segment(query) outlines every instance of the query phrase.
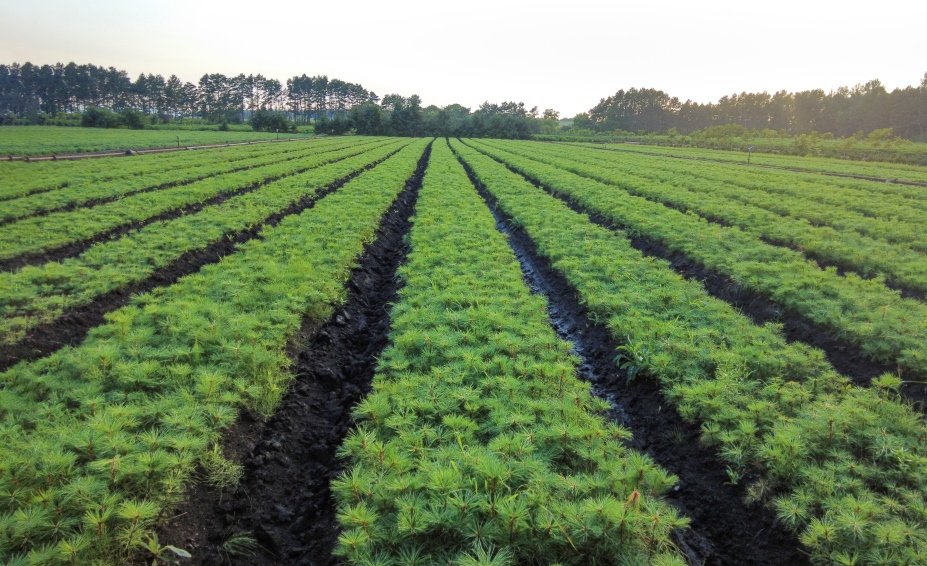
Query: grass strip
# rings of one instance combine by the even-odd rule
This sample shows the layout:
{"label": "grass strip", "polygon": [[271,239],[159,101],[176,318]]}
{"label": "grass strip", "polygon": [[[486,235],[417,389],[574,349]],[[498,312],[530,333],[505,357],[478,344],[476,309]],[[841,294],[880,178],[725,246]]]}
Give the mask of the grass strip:
{"label": "grass strip", "polygon": [[224,460],[215,443],[222,431],[236,419],[238,409],[246,406],[265,414],[273,410],[290,380],[284,347],[305,319],[322,322],[345,298],[344,284],[365,243],[374,237],[380,219],[414,171],[427,142],[420,139],[296,217],[292,216],[242,246],[242,250],[173,285],[136,298],[132,305],[109,315],[109,323],[95,329],[79,348],[67,348],[34,363],[20,365],[0,375],[0,414],[0,511],[0,561],[36,564],[123,564],[151,531],[151,527],[182,495],[198,463],[210,471],[209,480],[235,483],[235,465]]}
{"label": "grass strip", "polygon": [[830,563],[921,564],[927,560],[927,510],[923,496],[927,480],[927,428],[922,417],[897,397],[898,378],[884,375],[870,388],[853,387],[827,364],[822,353],[799,343],[787,344],[775,325],[757,326],[727,304],[709,296],[699,284],[679,277],[664,261],[643,257],[623,235],[596,225],[491,158],[457,141],[452,145],[507,216],[530,236],[542,256],[573,285],[593,317],[606,324],[613,336],[623,343],[616,360],[632,379],[645,374],[657,380],[666,397],[686,420],[701,424],[704,444],[715,448],[733,483],[747,482],[747,500],[773,506],[784,526],[798,533],[815,561]]}
{"label": "grass strip", "polygon": [[[112,150],[123,151],[127,149],[168,148],[184,146],[211,145],[276,140],[278,134],[271,132],[239,131],[200,131],[184,129],[161,130],[156,128],[140,130],[88,128],[51,126],[17,126],[0,131],[0,155],[30,156],[108,151]],[[294,138],[301,139],[307,135],[285,133],[279,135],[283,139]]]}
{"label": "grass strip", "polygon": [[391,344],[381,357],[372,393],[354,410],[359,429],[349,434],[341,450],[353,465],[332,487],[339,504],[339,519],[344,529],[336,552],[353,564],[634,564],[685,564],[666,537],[687,522],[658,497],[677,481],[642,454],[627,449],[621,443],[630,433],[597,415],[608,406],[595,398],[576,376],[577,359],[549,325],[544,298],[532,294],[524,282],[518,261],[496,226],[492,216],[445,143],[436,143],[425,176],[410,237],[411,252],[400,273],[405,285],[392,312]]}

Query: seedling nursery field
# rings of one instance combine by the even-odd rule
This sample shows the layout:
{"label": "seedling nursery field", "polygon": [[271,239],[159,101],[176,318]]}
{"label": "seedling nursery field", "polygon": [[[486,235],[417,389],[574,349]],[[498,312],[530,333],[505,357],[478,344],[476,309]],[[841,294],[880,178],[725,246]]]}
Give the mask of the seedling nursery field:
{"label": "seedling nursery field", "polygon": [[927,369],[927,168],[768,156],[751,163],[703,150],[500,140],[345,136],[72,161],[0,161],[0,564],[303,564],[426,565],[927,564],[927,430],[923,414]]}

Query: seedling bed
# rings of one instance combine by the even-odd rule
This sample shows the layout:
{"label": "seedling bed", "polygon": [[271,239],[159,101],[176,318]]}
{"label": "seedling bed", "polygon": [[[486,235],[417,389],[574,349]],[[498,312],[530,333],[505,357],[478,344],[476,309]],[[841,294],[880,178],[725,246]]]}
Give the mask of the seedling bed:
{"label": "seedling bed", "polygon": [[[890,364],[877,362],[863,355],[860,349],[834,336],[831,332],[800,314],[784,308],[773,301],[754,291],[744,288],[728,277],[712,270],[681,252],[670,250],[662,243],[638,234],[632,234],[629,238],[633,247],[647,256],[667,260],[675,271],[687,279],[694,279],[700,282],[709,294],[736,307],[754,322],[761,325],[770,322],[782,324],[783,335],[789,343],[802,342],[824,351],[828,360],[839,372],[852,378],[855,383],[865,386],[872,379],[884,373],[893,373],[896,368]],[[591,222],[611,230],[624,229],[595,211],[587,209],[528,175],[504,163],[508,170],[520,176],[548,194],[559,199],[576,212],[587,215]],[[927,389],[920,382],[903,384],[901,391],[905,398],[915,403],[922,411],[927,409]]]}
{"label": "seedling bed", "polygon": [[[343,464],[335,454],[353,423],[351,409],[370,389],[378,356],[388,344],[390,304],[396,301],[400,283],[395,274],[409,251],[404,239],[412,225],[410,221],[430,152],[430,145],[408,183],[381,223],[376,240],[367,246],[348,283],[347,302],[319,329],[305,324],[289,350],[295,381],[273,417],[263,422],[246,413],[225,436],[224,451],[229,458],[243,463],[246,471],[235,494],[220,494],[201,484],[193,485],[176,513],[184,518],[166,523],[160,538],[194,550],[192,564],[239,564],[243,565],[308,564],[315,566],[339,563],[332,554],[339,532],[336,519],[336,506],[329,490],[329,482],[343,471]],[[230,537],[244,533],[251,535],[259,545],[253,555],[230,555],[221,548]]]}
{"label": "seedling bed", "polygon": [[551,323],[560,336],[573,344],[584,363],[580,368],[581,375],[591,383],[595,394],[608,400],[612,406],[609,417],[633,431],[632,447],[651,456],[658,464],[680,478],[679,485],[664,498],[692,520],[690,528],[676,533],[675,541],[691,564],[717,565],[754,564],[761,566],[808,564],[798,541],[776,525],[774,514],[760,506],[744,505],[744,488],[751,478],[747,478],[737,486],[727,485],[728,478],[714,455],[699,443],[700,427],[685,422],[660,392],[655,382],[645,379],[627,380],[626,371],[617,368],[613,360],[618,344],[610,335],[606,327],[592,321],[578,300],[576,290],[537,253],[533,242],[527,234],[511,225],[511,220],[495,204],[495,200],[479,183],[466,166],[471,179],[497,219],[497,227],[506,234],[532,290],[545,296],[548,300]]}
{"label": "seedling bed", "polygon": [[[24,340],[10,345],[0,345],[0,372],[23,360],[34,360],[45,356],[66,345],[77,345],[83,340],[89,330],[105,321],[104,315],[125,306],[134,295],[172,284],[182,277],[198,271],[205,265],[217,262],[235,251],[238,245],[260,235],[263,228],[275,226],[285,217],[300,213],[314,206],[320,199],[336,190],[365,171],[372,169],[396,153],[396,151],[334,182],[310,196],[306,196],[282,210],[272,215],[263,223],[224,238],[202,249],[188,252],[170,265],[157,270],[148,278],[141,282],[114,290],[99,297],[89,304],[71,309],[56,320],[33,329]],[[186,214],[191,214],[209,205],[208,202],[180,211],[172,211],[160,216],[157,220],[166,220]],[[236,195],[252,191],[272,181],[268,180],[257,186],[245,188],[233,194],[216,197],[224,201]],[[89,246],[88,242],[70,245],[65,248],[81,247],[79,251],[71,252],[68,257],[79,255]],[[48,252],[37,264],[60,260],[53,252]],[[129,229],[119,229],[121,233]]]}

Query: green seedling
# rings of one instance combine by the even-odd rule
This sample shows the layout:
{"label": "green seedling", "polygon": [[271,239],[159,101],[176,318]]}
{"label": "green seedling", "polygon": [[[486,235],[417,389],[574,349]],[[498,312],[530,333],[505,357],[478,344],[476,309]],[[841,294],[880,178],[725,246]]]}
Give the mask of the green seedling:
{"label": "green seedling", "polygon": [[171,545],[162,545],[159,543],[157,533],[155,533],[145,541],[142,546],[150,555],[152,559],[151,566],[156,566],[160,563],[169,564],[179,563],[181,560],[193,558],[191,554],[185,550]]}

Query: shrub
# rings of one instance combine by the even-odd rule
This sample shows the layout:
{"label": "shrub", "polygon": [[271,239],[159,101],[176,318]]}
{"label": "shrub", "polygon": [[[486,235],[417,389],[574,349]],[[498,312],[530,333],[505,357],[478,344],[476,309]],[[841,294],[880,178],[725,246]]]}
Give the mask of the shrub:
{"label": "shrub", "polygon": [[125,108],[120,113],[121,122],[130,129],[140,130],[145,128],[145,115],[132,108]]}
{"label": "shrub", "polygon": [[290,125],[284,114],[264,109],[261,109],[254,112],[251,117],[250,123],[254,131],[264,131],[271,132],[278,130],[285,132],[290,130]]}
{"label": "shrub", "polygon": [[96,107],[88,107],[82,112],[81,119],[81,126],[85,127],[108,128],[115,128],[121,125],[122,121],[121,116],[107,109]]}

